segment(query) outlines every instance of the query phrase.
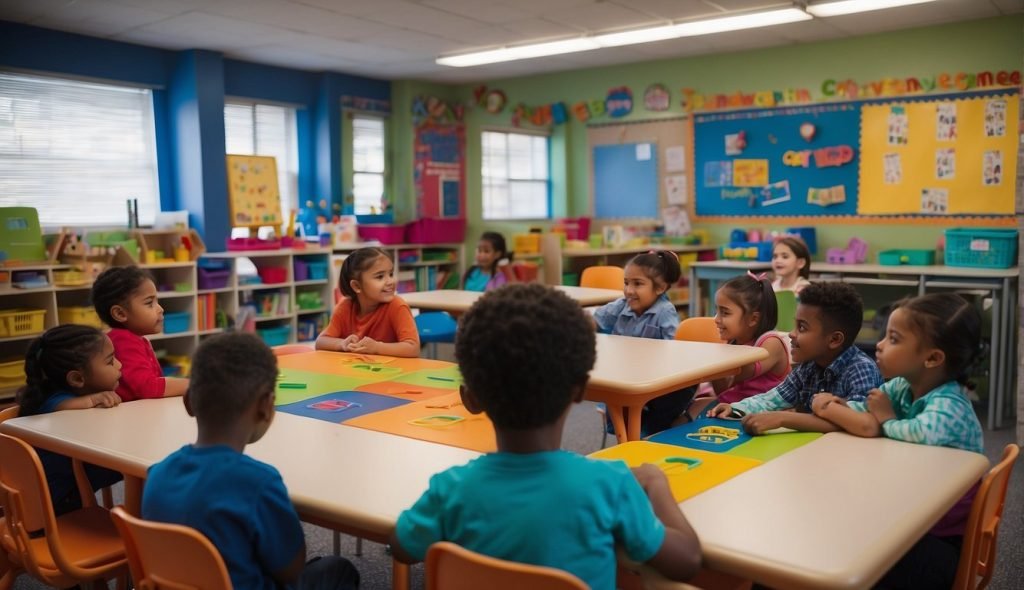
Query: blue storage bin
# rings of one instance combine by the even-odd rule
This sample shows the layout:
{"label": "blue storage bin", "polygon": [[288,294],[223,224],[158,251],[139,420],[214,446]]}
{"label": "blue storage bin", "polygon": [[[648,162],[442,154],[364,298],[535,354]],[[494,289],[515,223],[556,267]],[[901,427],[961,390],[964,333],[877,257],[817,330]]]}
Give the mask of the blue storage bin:
{"label": "blue storage bin", "polygon": [[327,262],[307,262],[309,280],[327,280],[328,266]]}
{"label": "blue storage bin", "polygon": [[945,250],[945,264],[951,266],[990,268],[1008,268],[1016,264],[1018,240],[1018,231],[1013,229],[969,228],[954,228],[945,230],[946,245]]}
{"label": "blue storage bin", "polygon": [[732,242],[720,248],[720,257],[724,259],[733,260],[740,260],[770,262],[772,257],[773,242]]}
{"label": "blue storage bin", "polygon": [[170,312],[164,314],[164,333],[169,334],[187,332],[190,328],[191,314],[188,312]]}
{"label": "blue storage bin", "polygon": [[287,325],[269,328],[258,329],[257,333],[264,341],[269,346],[277,346],[289,343],[291,332],[291,327]]}

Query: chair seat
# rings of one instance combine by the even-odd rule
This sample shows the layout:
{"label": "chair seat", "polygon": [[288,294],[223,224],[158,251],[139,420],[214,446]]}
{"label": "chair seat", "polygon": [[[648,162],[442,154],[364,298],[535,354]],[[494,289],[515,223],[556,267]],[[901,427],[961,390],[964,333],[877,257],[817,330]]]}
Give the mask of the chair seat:
{"label": "chair seat", "polygon": [[[77,566],[94,568],[108,565],[112,568],[126,564],[125,547],[110,517],[108,510],[100,507],[90,507],[75,511],[57,518],[60,540],[68,559]],[[39,559],[39,564],[43,569],[58,570],[51,554],[45,537],[29,540]]]}
{"label": "chair seat", "polygon": [[448,313],[442,312],[429,312],[416,315],[415,322],[418,330],[421,343],[447,343],[454,342],[454,338],[457,330],[457,323]]}

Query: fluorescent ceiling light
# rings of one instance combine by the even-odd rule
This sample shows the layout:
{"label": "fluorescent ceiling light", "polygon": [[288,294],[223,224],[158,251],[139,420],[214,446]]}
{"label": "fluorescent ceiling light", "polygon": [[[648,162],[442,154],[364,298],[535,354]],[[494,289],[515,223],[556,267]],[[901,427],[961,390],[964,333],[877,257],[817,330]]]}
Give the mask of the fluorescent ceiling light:
{"label": "fluorescent ceiling light", "polygon": [[936,0],[842,0],[834,2],[812,4],[806,7],[806,11],[817,17],[828,17],[851,14],[931,2]]}
{"label": "fluorescent ceiling light", "polygon": [[550,42],[509,47],[437,58],[436,63],[449,66],[463,67],[591,50],[606,47],[612,47],[761,27],[795,22],[812,19],[811,15],[797,8],[786,9],[701,20],[653,27]]}

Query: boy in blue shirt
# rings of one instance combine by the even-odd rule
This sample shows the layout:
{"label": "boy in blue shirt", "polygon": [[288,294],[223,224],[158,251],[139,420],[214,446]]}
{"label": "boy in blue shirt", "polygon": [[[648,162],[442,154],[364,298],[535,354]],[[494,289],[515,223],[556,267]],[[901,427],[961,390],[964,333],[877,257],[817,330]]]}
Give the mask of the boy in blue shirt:
{"label": "boy in blue shirt", "polygon": [[[747,431],[756,435],[781,427],[804,431],[828,432],[838,430],[837,426],[811,413],[813,399],[822,392],[850,401],[864,400],[870,391],[880,386],[883,380],[875,361],[854,345],[863,321],[863,306],[861,298],[853,286],[840,282],[820,282],[810,284],[801,291],[794,328],[790,333],[792,362],[796,365],[782,383],[765,393],[753,396],[732,404],[720,403],[707,413],[713,417],[725,417],[738,410],[746,414],[742,423]],[[795,407],[796,412],[784,411]]]}
{"label": "boy in blue shirt", "polygon": [[187,445],[150,468],[142,502],[143,519],[185,525],[201,531],[217,548],[225,562],[234,589],[314,588],[321,589],[357,589],[360,576],[351,563],[341,557],[321,558],[303,567],[306,551],[302,527],[277,469],[244,455],[245,446],[263,437],[275,415],[274,398],[277,364],[274,354],[259,338],[247,333],[230,333],[211,337],[200,345],[193,358],[191,382],[184,398],[186,410],[197,419],[198,435],[196,444]]}
{"label": "boy in blue shirt", "polygon": [[577,303],[559,291],[536,284],[516,284],[485,293],[461,320],[456,341],[456,355],[465,383],[461,391],[463,403],[473,413],[485,412],[495,425],[498,451],[433,476],[428,489],[412,507],[399,516],[391,542],[396,558],[409,563],[423,560],[430,544],[447,540],[477,552],[501,559],[568,570],[596,590],[614,589],[616,574],[615,546],[619,544],[633,561],[646,562],[667,577],[683,581],[696,573],[701,561],[700,543],[671,495],[665,475],[652,464],[631,471],[621,462],[596,461],[560,449],[562,432],[571,404],[582,401],[587,378],[595,359],[595,336],[588,319]]}

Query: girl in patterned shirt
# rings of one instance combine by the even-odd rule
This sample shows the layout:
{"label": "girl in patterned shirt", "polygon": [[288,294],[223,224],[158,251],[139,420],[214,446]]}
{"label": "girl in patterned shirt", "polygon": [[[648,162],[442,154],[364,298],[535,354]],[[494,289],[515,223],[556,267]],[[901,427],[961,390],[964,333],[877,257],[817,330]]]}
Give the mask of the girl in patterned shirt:
{"label": "girl in patterned shirt", "polygon": [[[889,381],[870,393],[866,402],[848,402],[827,394],[819,394],[811,405],[814,413],[855,435],[867,437],[882,436],[913,443],[956,448],[978,453],[984,452],[981,424],[957,380],[971,363],[979,347],[981,318],[975,307],[955,293],[925,295],[900,302],[890,316],[884,338],[878,343],[876,355],[881,373]],[[965,527],[977,488],[977,483],[879,582],[878,588],[950,588],[954,582]]]}

